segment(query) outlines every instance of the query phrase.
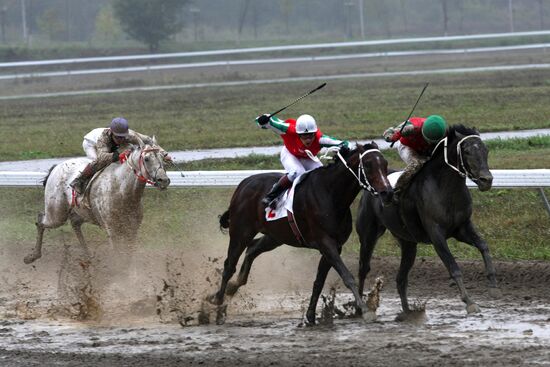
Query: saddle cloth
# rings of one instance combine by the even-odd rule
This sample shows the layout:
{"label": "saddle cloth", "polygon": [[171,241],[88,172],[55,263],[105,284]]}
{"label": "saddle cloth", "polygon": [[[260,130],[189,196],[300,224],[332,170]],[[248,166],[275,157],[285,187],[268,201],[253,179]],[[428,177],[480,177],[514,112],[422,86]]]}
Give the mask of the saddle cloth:
{"label": "saddle cloth", "polygon": [[403,171],[398,171],[388,175],[387,177],[393,189],[394,188],[400,176],[402,175]]}
{"label": "saddle cloth", "polygon": [[268,205],[265,209],[266,217],[266,221],[272,221],[287,217],[287,211],[293,212],[293,200],[294,196],[295,188],[305,175],[306,174],[302,174],[294,180],[292,187],[283,193],[276,201],[276,205],[275,209],[271,209]]}

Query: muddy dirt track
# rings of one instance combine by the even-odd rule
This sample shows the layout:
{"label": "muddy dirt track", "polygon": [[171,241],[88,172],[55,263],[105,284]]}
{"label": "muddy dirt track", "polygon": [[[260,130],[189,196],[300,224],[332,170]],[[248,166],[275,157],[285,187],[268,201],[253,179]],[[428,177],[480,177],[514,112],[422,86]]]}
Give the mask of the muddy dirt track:
{"label": "muddy dirt track", "polygon": [[[367,323],[358,318],[328,319],[314,327],[303,326],[302,321],[319,256],[315,251],[301,251],[284,247],[260,257],[252,270],[250,283],[229,300],[225,325],[215,325],[213,312],[208,325],[199,325],[198,317],[203,297],[215,289],[225,247],[220,245],[217,249],[181,251],[170,248],[162,250],[140,250],[127,279],[109,272],[106,267],[116,266],[108,255],[102,263],[98,252],[91,267],[83,266],[77,250],[62,246],[50,247],[34,266],[24,266],[21,261],[26,249],[2,250],[0,294],[0,366],[185,366],[190,365],[245,366],[385,366],[474,365],[493,366],[550,365],[550,262],[496,262],[503,298],[494,301],[487,295],[482,263],[477,261],[461,262],[468,290],[481,308],[482,314],[467,317],[465,308],[439,260],[419,258],[411,274],[409,297],[411,301],[426,305],[425,317],[412,322],[395,322],[400,306],[393,279],[398,265],[397,259],[379,258],[374,260],[372,273],[385,279],[377,322]],[[351,296],[331,271],[324,294],[330,294],[330,287],[336,287],[336,309],[343,311]],[[78,320],[84,311],[95,315],[95,321]],[[346,261],[356,274],[356,259],[348,257]],[[369,275],[368,285],[375,279]],[[321,316],[321,304],[316,315]]]}

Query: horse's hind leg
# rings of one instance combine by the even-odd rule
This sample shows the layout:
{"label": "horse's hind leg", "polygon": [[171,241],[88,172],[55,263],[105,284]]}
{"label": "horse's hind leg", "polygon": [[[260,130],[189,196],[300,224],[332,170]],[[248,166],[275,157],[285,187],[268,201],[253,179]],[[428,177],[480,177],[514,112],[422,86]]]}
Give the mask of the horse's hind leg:
{"label": "horse's hind leg", "polygon": [[503,295],[497,285],[496,276],[496,272],[492,262],[492,260],[487,243],[479,235],[476,230],[471,221],[469,221],[466,225],[460,228],[455,238],[460,241],[476,247],[482,255],[484,261],[487,278],[489,282],[489,293],[492,298],[499,298]]}
{"label": "horse's hind leg", "polygon": [[229,282],[226,290],[226,294],[231,296],[235,294],[239,288],[247,283],[248,277],[254,260],[261,254],[272,250],[280,246],[282,243],[267,235],[265,235],[260,238],[254,240],[252,245],[248,248],[239,273],[236,282]]}
{"label": "horse's hind leg", "polygon": [[[37,220],[35,224],[37,228],[37,238],[35,246],[31,254],[24,257],[24,263],[29,264],[40,258],[42,256],[42,252],[43,236],[45,229],[57,228],[65,223],[67,219],[68,213],[63,213],[61,210],[55,213],[51,212],[43,213],[39,213],[37,216]],[[52,221],[51,217],[58,218],[57,220]]]}
{"label": "horse's hind leg", "polygon": [[43,226],[44,213],[38,213],[37,220],[35,224],[37,228],[37,237],[35,246],[32,253],[24,257],[24,263],[29,264],[40,258],[42,255],[42,250],[43,236],[45,229],[44,224]]}
{"label": "horse's hind leg", "polygon": [[222,274],[222,278],[219,290],[208,298],[210,302],[216,305],[223,305],[224,297],[229,279],[232,277],[236,270],[236,266],[240,257],[244,251],[244,250],[252,240],[255,234],[254,234],[240,235],[239,238],[235,238],[236,236],[231,235],[227,257],[224,262],[224,268]]}

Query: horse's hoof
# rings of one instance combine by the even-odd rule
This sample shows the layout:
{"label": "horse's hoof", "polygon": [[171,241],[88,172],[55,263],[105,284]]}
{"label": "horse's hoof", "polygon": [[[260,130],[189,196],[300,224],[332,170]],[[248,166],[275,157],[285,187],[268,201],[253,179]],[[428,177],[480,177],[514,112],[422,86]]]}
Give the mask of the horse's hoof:
{"label": "horse's hoof", "polygon": [[25,264],[29,264],[35,261],[35,260],[39,257],[33,254],[31,254],[24,257],[24,262]]}
{"label": "horse's hoof", "polygon": [[489,296],[494,299],[498,299],[502,298],[502,292],[500,288],[494,287],[490,287],[489,290]]}
{"label": "horse's hoof", "polygon": [[316,317],[315,313],[306,312],[306,315],[304,320],[304,324],[307,326],[314,326],[316,323]]}
{"label": "horse's hoof", "polygon": [[480,307],[477,304],[473,303],[469,305],[468,305],[466,309],[467,309],[467,313],[470,314],[476,313],[480,313],[481,311]]}
{"label": "horse's hoof", "polygon": [[400,322],[406,322],[414,324],[421,324],[425,322],[426,320],[426,314],[424,309],[420,309],[418,310],[411,310],[403,311],[396,316],[395,321]]}
{"label": "horse's hoof", "polygon": [[362,317],[365,322],[372,322],[376,321],[377,317],[376,313],[373,311],[369,311],[371,310],[362,313]]}

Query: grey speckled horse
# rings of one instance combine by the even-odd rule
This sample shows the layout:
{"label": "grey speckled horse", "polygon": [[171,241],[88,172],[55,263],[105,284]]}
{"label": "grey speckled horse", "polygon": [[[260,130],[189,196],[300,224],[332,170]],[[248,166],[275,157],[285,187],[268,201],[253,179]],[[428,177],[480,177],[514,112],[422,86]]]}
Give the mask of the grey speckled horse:
{"label": "grey speckled horse", "polygon": [[28,265],[41,257],[44,230],[58,227],[64,224],[69,220],[84,251],[89,255],[86,243],[81,230],[81,225],[86,222],[98,225],[106,231],[112,248],[134,245],[143,216],[142,199],[145,186],[148,182],[161,189],[166,189],[170,182],[164,167],[162,151],[158,146],[145,145],[144,147],[135,147],[127,151],[127,159],[122,163],[114,163],[108,166],[103,172],[93,179],[88,190],[88,202],[80,203],[81,197],[77,198],[78,206],[74,203],[73,192],[69,184],[76,176],[91,161],[86,158],[70,159],[52,168],[44,180],[45,194],[45,212],[39,214],[36,223],[38,233],[35,249],[23,259]]}

